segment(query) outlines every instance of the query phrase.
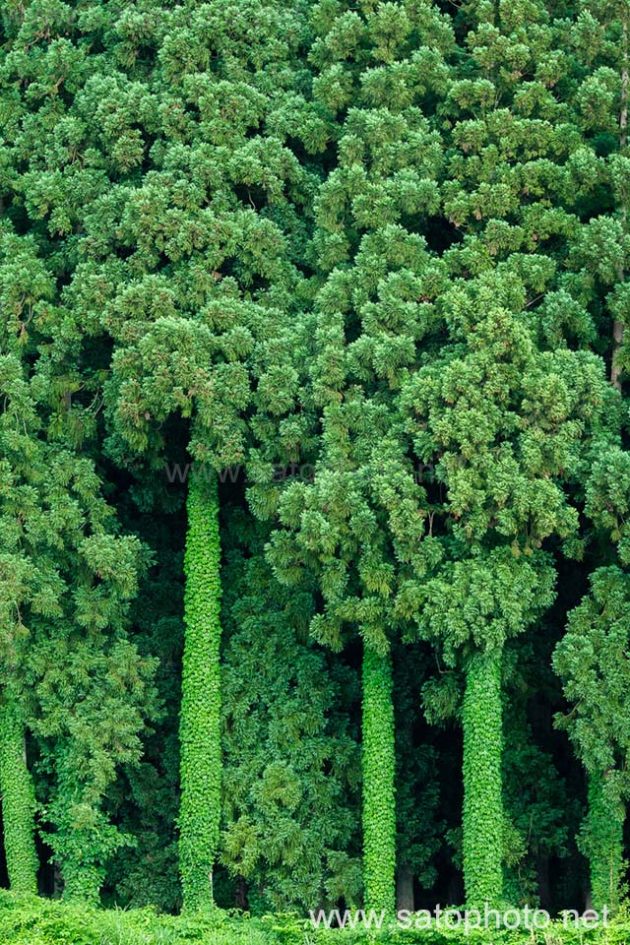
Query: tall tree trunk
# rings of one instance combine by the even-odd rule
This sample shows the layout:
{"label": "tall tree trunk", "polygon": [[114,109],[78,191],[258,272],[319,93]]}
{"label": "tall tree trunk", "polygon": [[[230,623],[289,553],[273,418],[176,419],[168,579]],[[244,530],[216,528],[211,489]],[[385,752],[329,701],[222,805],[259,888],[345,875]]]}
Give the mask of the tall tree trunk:
{"label": "tall tree trunk", "polygon": [[363,698],[362,741],[364,878],[366,908],[394,914],[396,895],[395,871],[396,857],[396,821],[394,776],[395,768],[395,742],[392,667],[390,654],[380,655],[366,645],[363,654],[362,678]]}
{"label": "tall tree trunk", "polygon": [[0,703],[0,792],[2,799],[2,815],[4,843],[8,875],[11,889],[20,893],[37,894],[37,857],[35,845],[35,826],[34,819],[35,803],[33,782],[26,762],[23,724],[17,706],[11,701]]}
{"label": "tall tree trunk", "polygon": [[503,890],[503,851],[502,750],[501,650],[475,653],[467,667],[463,711],[464,756],[463,763],[464,796],[463,813],[463,856],[466,902],[469,907],[476,908],[487,902],[496,906],[501,902]]}
{"label": "tall tree trunk", "polygon": [[207,480],[193,469],[189,484],[187,505],[188,523],[184,566],[186,579],[185,596],[185,631],[180,719],[180,761],[181,795],[179,818],[179,860],[185,909],[193,910],[213,905],[212,874],[219,838],[221,791],[220,690],[220,601],[221,597],[218,481],[214,475]]}
{"label": "tall tree trunk", "polygon": [[247,882],[245,878],[241,876],[238,876],[236,881],[235,896],[235,905],[237,909],[244,911],[248,911],[249,907],[248,898],[248,891]]}
{"label": "tall tree trunk", "polygon": [[606,905],[612,912],[618,908],[620,899],[620,886],[624,869],[623,858],[623,834],[625,814],[623,803],[612,799],[606,791],[604,774],[593,774],[589,776],[588,793],[588,810],[583,848],[589,860],[592,908],[601,912]]}
{"label": "tall tree trunk", "polygon": [[550,858],[548,852],[541,852],[538,857],[536,866],[537,880],[541,908],[551,911],[550,865]]}
{"label": "tall tree trunk", "polygon": [[412,913],[415,909],[414,884],[414,879],[412,871],[406,865],[398,868],[397,877],[397,908],[399,912],[406,910]]}

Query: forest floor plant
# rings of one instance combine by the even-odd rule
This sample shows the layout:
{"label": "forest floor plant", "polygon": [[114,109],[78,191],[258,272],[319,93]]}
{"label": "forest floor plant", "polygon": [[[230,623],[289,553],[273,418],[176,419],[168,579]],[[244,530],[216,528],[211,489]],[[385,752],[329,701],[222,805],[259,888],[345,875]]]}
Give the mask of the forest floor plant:
{"label": "forest floor plant", "polygon": [[178,917],[159,915],[153,909],[131,910],[103,910],[51,901],[43,902],[33,897],[16,898],[12,893],[0,892],[0,941],[5,945],[142,945],[626,945],[630,935],[630,917],[624,914],[604,928],[589,927],[588,923],[566,928],[559,920],[538,931],[503,929],[499,931],[468,931],[433,927],[419,931],[389,927],[379,931],[342,929],[314,930],[308,920],[286,914],[250,918],[246,915],[216,912]]}

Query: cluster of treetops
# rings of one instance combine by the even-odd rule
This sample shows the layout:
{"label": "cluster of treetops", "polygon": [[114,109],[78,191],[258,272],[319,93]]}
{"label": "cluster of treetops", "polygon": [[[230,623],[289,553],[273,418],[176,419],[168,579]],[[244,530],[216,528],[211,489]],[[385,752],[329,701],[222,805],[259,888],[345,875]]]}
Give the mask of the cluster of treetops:
{"label": "cluster of treetops", "polygon": [[238,906],[256,913],[330,907],[417,908],[446,903],[616,907],[624,895],[625,811],[630,792],[630,283],[629,0],[3,0],[0,25],[0,705],[1,881],[19,892],[175,910]]}

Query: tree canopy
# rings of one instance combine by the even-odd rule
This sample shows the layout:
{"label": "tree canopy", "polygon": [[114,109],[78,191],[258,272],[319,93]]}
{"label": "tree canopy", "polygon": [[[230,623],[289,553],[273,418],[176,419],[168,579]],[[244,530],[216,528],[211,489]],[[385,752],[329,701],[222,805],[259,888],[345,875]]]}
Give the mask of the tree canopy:
{"label": "tree canopy", "polygon": [[361,906],[392,912],[425,904],[619,908],[626,893],[630,612],[629,269],[629,9],[627,0],[96,0],[7,0],[0,13],[0,660],[0,880],[18,892],[175,912],[237,907],[257,914]]}

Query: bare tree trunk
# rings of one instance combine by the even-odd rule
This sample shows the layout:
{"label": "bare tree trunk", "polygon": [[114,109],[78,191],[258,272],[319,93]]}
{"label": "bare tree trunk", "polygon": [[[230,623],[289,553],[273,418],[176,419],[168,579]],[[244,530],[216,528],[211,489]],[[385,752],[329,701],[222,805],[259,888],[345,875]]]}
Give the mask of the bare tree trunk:
{"label": "bare tree trunk", "polygon": [[537,878],[540,901],[541,908],[549,910],[551,906],[550,875],[550,870],[549,855],[546,853],[541,853],[538,858],[537,865]]}
{"label": "bare tree trunk", "polygon": [[406,910],[413,913],[415,907],[414,896],[414,881],[412,872],[408,867],[403,865],[398,871],[397,876],[397,888],[396,892],[397,896],[397,907],[398,911]]}
{"label": "bare tree trunk", "polygon": [[242,876],[238,876],[236,881],[235,900],[236,908],[237,908],[243,911],[247,911],[249,907],[248,902],[248,892],[246,880]]}

